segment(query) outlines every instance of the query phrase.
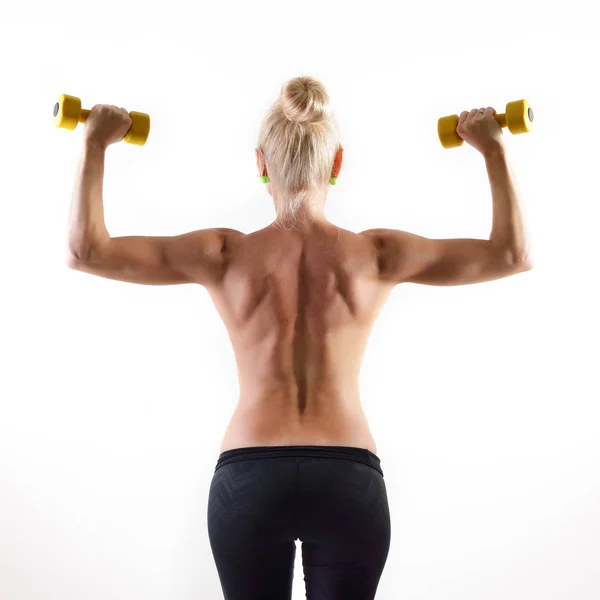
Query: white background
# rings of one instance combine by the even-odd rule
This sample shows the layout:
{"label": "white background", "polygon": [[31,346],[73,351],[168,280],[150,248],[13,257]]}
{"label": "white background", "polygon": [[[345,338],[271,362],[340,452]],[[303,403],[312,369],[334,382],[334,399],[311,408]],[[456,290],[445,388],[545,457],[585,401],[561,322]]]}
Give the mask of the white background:
{"label": "white background", "polygon": [[[82,2],[28,2],[0,14],[2,69],[0,172],[2,278],[0,412],[0,597],[4,600],[182,600],[223,598],[205,527],[208,493],[221,439],[239,393],[234,358],[227,335],[204,288],[192,286],[141,286],[102,279],[67,269],[65,259],[67,214],[82,140],[82,126],[73,133],[53,127],[52,107],[61,92],[81,96],[85,108],[104,102],[151,114],[152,132],[144,148],[121,144],[108,148],[104,195],[107,227],[112,235],[168,235],[217,225],[249,231],[264,227],[275,218],[271,200],[257,176],[254,152],[260,121],[288,78],[310,74],[325,83],[343,134],[344,162],[338,185],[330,191],[326,214],[332,222],[354,231],[375,227],[399,228],[430,237],[488,237],[491,226],[491,198],[483,160],[472,147],[443,151],[436,135],[437,117],[491,104],[501,113],[506,102],[526,97],[535,109],[535,132],[505,138],[525,205],[534,261],[533,271],[484,285],[454,287],[398,286],[384,309],[370,338],[361,378],[362,399],[382,460],[392,516],[392,544],[377,596],[385,600],[596,600],[600,595],[600,421],[598,369],[598,67],[599,44],[591,3],[532,3],[266,2]],[[294,582],[294,600],[304,597],[299,547]]]}

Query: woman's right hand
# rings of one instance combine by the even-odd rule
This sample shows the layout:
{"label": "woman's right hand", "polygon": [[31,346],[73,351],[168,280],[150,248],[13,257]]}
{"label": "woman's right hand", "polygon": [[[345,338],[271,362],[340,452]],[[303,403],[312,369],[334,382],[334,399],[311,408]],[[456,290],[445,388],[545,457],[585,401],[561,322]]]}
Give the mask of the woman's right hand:
{"label": "woman's right hand", "polygon": [[463,111],[460,116],[456,130],[457,134],[466,142],[475,148],[483,154],[493,151],[503,146],[503,138],[502,129],[493,116],[497,113],[491,106],[486,108],[474,109],[469,112]]}

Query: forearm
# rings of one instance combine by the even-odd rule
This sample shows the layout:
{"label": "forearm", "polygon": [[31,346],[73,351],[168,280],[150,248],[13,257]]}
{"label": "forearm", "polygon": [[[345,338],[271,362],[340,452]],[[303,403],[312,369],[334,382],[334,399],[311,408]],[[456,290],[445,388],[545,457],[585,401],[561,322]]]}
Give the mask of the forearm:
{"label": "forearm", "polygon": [[103,204],[103,182],[105,158],[105,147],[85,141],[77,173],[69,218],[69,251],[71,255],[79,259],[88,258],[90,250],[94,244],[109,237],[105,224]]}
{"label": "forearm", "polygon": [[495,245],[506,250],[511,261],[520,262],[529,260],[529,242],[525,226],[521,200],[510,165],[504,147],[500,147],[494,150],[484,154],[485,161],[491,189],[493,206],[493,224],[490,239]]}

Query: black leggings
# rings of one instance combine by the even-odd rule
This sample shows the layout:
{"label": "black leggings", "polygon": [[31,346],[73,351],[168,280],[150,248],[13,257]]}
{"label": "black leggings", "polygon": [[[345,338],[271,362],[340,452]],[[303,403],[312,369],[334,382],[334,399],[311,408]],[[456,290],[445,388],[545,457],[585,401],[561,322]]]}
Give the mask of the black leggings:
{"label": "black leggings", "polygon": [[391,527],[387,495],[379,458],[367,449],[325,446],[280,446],[243,448],[223,452],[219,457],[211,484],[208,505],[208,529],[210,542],[225,600],[291,600],[296,538],[301,540],[304,577],[308,600],[373,600],[386,561],[390,545]]}

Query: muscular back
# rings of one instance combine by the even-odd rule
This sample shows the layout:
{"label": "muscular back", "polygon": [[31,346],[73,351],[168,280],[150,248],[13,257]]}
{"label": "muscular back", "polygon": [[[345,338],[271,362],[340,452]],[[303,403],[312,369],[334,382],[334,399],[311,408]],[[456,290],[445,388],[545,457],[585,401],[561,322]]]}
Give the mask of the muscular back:
{"label": "muscular back", "polygon": [[209,290],[229,333],[237,360],[240,389],[239,403],[224,439],[222,449],[254,445],[356,445],[376,450],[360,405],[358,387],[360,366],[371,327],[392,286],[379,281],[377,251],[369,239],[328,224],[314,226],[308,231],[285,231],[271,226],[246,236],[239,236],[227,250],[227,270],[219,286]]}
{"label": "muscular back", "polygon": [[237,360],[242,402],[285,405],[298,419],[309,418],[338,402],[357,402],[359,369],[367,340],[374,320],[392,287],[379,279],[378,261],[375,246],[365,237],[333,226],[319,224],[304,232],[280,230],[272,226],[237,239],[228,250],[228,269],[220,285],[210,291],[231,338]]}

